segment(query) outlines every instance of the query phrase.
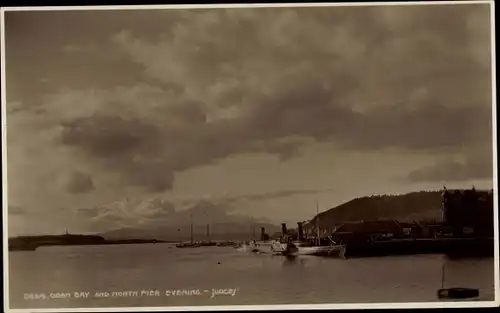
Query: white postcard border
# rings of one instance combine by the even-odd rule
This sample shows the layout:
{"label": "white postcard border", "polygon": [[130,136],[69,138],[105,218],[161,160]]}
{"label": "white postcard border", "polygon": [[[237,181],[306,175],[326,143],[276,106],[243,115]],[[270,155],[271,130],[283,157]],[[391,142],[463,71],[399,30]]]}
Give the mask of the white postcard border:
{"label": "white postcard border", "polygon": [[[494,307],[500,305],[500,285],[499,276],[500,272],[499,255],[498,195],[497,158],[497,136],[496,99],[495,18],[494,1],[440,1],[400,2],[353,2],[331,3],[296,3],[280,4],[276,3],[256,4],[209,4],[197,5],[187,4],[165,5],[121,5],[99,6],[23,7],[1,7],[0,18],[2,24],[0,28],[1,76],[1,87],[2,159],[2,186],[3,224],[4,298],[4,311],[13,313],[62,312],[119,312],[178,311],[196,311],[275,310],[290,310],[353,309],[414,308],[461,308]],[[404,6],[427,5],[455,5],[475,4],[490,4],[491,39],[492,93],[492,128],[493,160],[494,232],[494,250],[495,300],[491,301],[480,301],[464,302],[456,301],[434,302],[369,303],[320,304],[266,305],[196,306],[146,307],[113,307],[91,308],[61,308],[33,309],[10,309],[9,291],[8,224],[7,176],[6,115],[6,80],[5,67],[6,63],[5,52],[5,12],[14,11],[50,11],[133,10],[158,10],[173,9],[182,10],[187,9],[260,8],[291,7],[335,7],[358,6]]]}

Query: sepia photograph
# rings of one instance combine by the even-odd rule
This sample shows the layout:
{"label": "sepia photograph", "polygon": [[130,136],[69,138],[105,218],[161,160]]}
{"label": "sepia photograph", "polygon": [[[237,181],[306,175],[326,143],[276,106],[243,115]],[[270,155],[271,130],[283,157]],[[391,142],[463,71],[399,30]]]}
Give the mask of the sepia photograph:
{"label": "sepia photograph", "polygon": [[485,307],[499,305],[498,220],[494,1],[398,2],[392,3],[242,4],[55,7],[2,7],[2,176],[5,312],[149,311],[324,308]]}

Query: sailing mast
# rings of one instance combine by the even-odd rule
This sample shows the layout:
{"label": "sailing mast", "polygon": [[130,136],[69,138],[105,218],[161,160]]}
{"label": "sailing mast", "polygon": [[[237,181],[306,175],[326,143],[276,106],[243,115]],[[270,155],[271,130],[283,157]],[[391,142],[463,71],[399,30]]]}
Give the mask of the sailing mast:
{"label": "sailing mast", "polygon": [[190,242],[192,245],[193,241],[193,217],[191,213],[190,215]]}
{"label": "sailing mast", "polygon": [[211,242],[210,237],[210,224],[207,224],[206,227],[207,237],[207,241],[210,242]]}
{"label": "sailing mast", "polygon": [[252,231],[252,240],[255,240],[255,226],[253,222],[253,218],[252,221],[252,225],[251,223]]}
{"label": "sailing mast", "polygon": [[444,289],[445,273],[445,263],[443,263],[442,266],[442,271],[441,284],[441,288]]}
{"label": "sailing mast", "polygon": [[319,207],[317,199],[316,202],[316,206],[317,210],[316,223],[317,236],[318,246],[320,246],[320,239],[319,222]]}
{"label": "sailing mast", "polygon": [[253,217],[250,217],[250,229],[251,235],[249,236],[251,236],[250,240],[254,240],[255,238],[255,229],[253,219]]}

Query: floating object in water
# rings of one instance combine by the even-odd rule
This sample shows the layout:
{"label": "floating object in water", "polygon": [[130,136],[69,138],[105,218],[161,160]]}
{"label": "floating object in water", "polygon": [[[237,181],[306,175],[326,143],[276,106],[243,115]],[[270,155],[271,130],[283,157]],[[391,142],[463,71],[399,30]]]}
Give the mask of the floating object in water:
{"label": "floating object in water", "polygon": [[479,297],[479,291],[478,289],[468,288],[449,288],[445,289],[439,289],[438,292],[438,298],[441,299],[463,299]]}
{"label": "floating object in water", "polygon": [[479,297],[479,290],[474,288],[444,288],[445,274],[445,263],[443,263],[442,268],[442,272],[441,289],[438,290],[437,295],[439,299],[463,299],[474,298]]}

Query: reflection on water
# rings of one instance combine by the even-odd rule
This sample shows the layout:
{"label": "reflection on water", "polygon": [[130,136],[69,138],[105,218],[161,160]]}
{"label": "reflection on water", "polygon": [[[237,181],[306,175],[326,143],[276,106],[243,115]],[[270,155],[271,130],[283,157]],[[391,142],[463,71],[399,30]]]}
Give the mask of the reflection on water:
{"label": "reflection on water", "polygon": [[[134,306],[219,305],[348,303],[358,302],[402,302],[437,301],[436,292],[441,286],[442,268],[445,263],[445,287],[479,288],[481,300],[493,300],[493,258],[453,260],[446,259],[440,255],[425,255],[367,258],[340,259],[309,256],[287,257],[239,252],[231,247],[211,247],[192,249],[171,249],[167,244],[143,245],[59,247],[46,247],[33,252],[9,252],[10,280],[10,299],[12,308]],[[24,293],[89,292],[93,296],[87,297],[43,300],[24,300]],[[94,297],[95,293],[139,291],[158,291],[159,296],[148,296]],[[209,297],[213,293],[218,296]]]}
{"label": "reflection on water", "polygon": [[284,260],[283,264],[285,265],[293,263],[298,260],[296,259],[299,257],[291,255],[283,256]]}

